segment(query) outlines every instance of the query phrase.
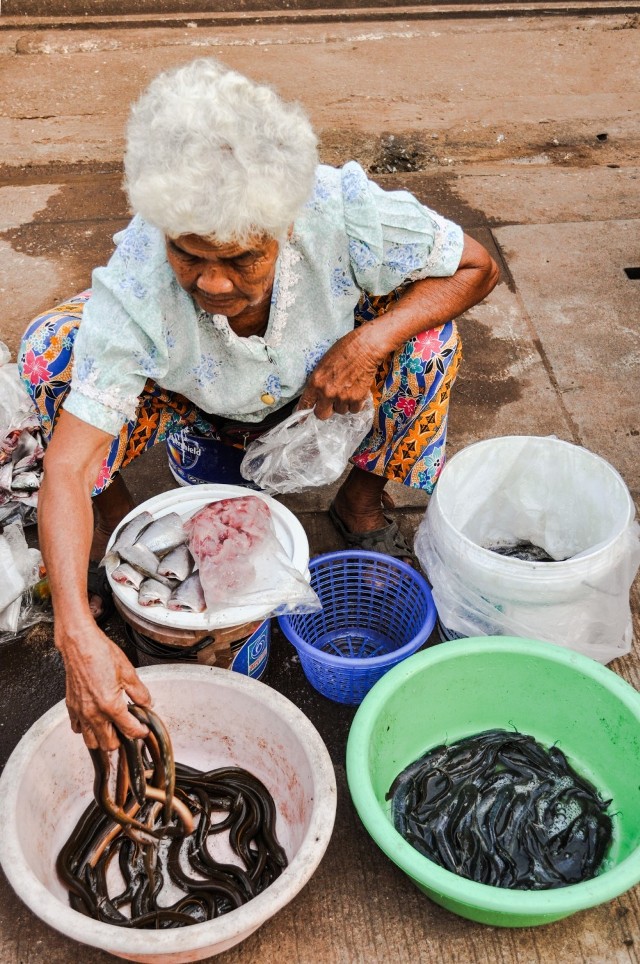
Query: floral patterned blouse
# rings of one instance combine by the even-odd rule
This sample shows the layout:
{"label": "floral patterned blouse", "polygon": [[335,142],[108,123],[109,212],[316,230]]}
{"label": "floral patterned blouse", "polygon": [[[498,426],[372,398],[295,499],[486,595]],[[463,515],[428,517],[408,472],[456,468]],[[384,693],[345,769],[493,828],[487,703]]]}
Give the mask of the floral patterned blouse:
{"label": "floral patterned blouse", "polygon": [[71,390],[63,406],[78,418],[115,436],[125,422],[134,419],[139,396],[148,378],[161,387],[184,395],[205,412],[254,423],[300,394],[307,377],[330,346],[354,327],[354,309],[363,290],[374,295],[387,294],[405,281],[454,275],[464,246],[462,230],[420,203],[405,191],[386,192],[368,179],[359,164],[350,162],[340,169],[320,165],[313,194],[296,222],[291,237],[282,244],[277,261],[268,325],[264,336],[238,337],[231,329],[225,316],[202,312],[179,284],[166,258],[164,234],[137,215],[114,239],[117,247],[108,265],[93,271],[92,295],[86,305],[76,341]]}

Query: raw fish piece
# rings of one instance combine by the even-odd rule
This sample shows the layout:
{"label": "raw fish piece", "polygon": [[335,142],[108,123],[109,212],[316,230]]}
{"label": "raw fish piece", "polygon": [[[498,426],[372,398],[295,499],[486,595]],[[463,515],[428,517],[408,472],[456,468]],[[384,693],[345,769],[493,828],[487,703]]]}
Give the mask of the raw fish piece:
{"label": "raw fish piece", "polygon": [[145,510],[137,515],[120,529],[112,546],[101,562],[101,565],[106,565],[110,563],[117,563],[120,555],[120,549],[132,546],[143,529],[147,527],[153,520],[152,514]]}
{"label": "raw fish piece", "polygon": [[174,611],[186,611],[199,613],[205,611],[206,607],[205,597],[198,572],[196,571],[183,582],[174,589],[167,603],[167,608]]}
{"label": "raw fish piece", "polygon": [[270,510],[265,501],[256,496],[243,496],[210,503],[194,515],[185,525],[190,533],[189,548],[198,565],[207,605],[212,608],[217,605],[232,602],[234,595],[255,583],[256,571],[253,560],[260,552],[261,548],[273,533]]}
{"label": "raw fish piece", "polygon": [[141,606],[147,607],[160,605],[166,607],[172,592],[171,587],[161,583],[156,579],[149,578],[143,581],[140,587],[138,595],[138,601]]}
{"label": "raw fish piece", "polygon": [[135,544],[145,546],[153,552],[159,555],[169,552],[178,546],[187,542],[188,534],[183,525],[182,518],[174,512],[163,516],[153,521],[141,532],[136,540]]}
{"label": "raw fish piece", "polygon": [[194,560],[186,545],[180,545],[163,557],[158,569],[158,574],[170,578],[174,578],[181,582],[188,578],[192,571],[194,566]]}
{"label": "raw fish piece", "polygon": [[123,560],[128,563],[141,573],[148,577],[156,578],[159,562],[158,558],[146,547],[139,545],[133,546],[123,546],[120,550],[120,555]]}
{"label": "raw fish piece", "polygon": [[123,585],[133,588],[137,590],[145,578],[143,574],[139,572],[127,563],[122,563],[111,572],[111,578],[115,581]]}

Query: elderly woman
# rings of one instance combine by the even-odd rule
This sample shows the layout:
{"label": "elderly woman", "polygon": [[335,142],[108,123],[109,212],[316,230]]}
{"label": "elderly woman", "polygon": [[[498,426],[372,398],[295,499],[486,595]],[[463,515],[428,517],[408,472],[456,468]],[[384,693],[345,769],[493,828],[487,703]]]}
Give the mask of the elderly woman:
{"label": "elderly woman", "polygon": [[53,593],[56,641],[67,671],[67,703],[72,724],[90,746],[117,746],[115,726],[128,737],[142,736],[145,730],[126,710],[126,698],[147,706],[151,697],[124,655],[95,623],[107,602],[95,574],[109,535],[133,504],[118,470],[146,449],[184,425],[230,444],[242,444],[289,414],[295,406],[314,408],[317,418],[359,410],[370,392],[374,399],[374,421],[331,508],[331,517],[348,543],[404,556],[411,555],[395,524],[384,514],[383,491],[388,479],[431,492],[443,463],[448,401],[461,353],[453,319],[488,295],[497,281],[497,267],[481,246],[405,192],[383,192],[355,162],[338,169],[317,165],[316,137],[299,107],[283,103],[273,92],[207,58],[158,76],[132,110],[125,161],[126,187],[135,217],[115,239],[116,249],[108,265],[94,271],[92,289],[36,319],[25,334],[21,355],[22,375],[39,410],[48,445],[39,508],[40,541]]}

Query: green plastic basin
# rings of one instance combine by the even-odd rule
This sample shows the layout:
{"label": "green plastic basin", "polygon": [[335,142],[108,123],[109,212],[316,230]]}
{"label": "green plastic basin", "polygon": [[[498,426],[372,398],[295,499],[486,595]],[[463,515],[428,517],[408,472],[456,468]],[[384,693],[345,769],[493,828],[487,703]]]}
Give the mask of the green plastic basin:
{"label": "green plastic basin", "polygon": [[[611,671],[578,653],[538,641],[508,637],[477,637],[448,642],[411,656],[386,674],[368,693],[354,718],[347,745],[347,776],[352,799],[364,826],[384,853],[432,900],[460,916],[491,925],[514,927],[546,924],[615,898],[640,881],[640,693]],[[386,795],[397,774],[429,749],[496,727],[511,728],[530,734],[546,746],[557,743],[577,771],[593,782],[606,800],[611,796],[614,840],[601,873],[591,881],[547,891],[517,891],[475,883],[451,873],[418,853],[393,827]]]}

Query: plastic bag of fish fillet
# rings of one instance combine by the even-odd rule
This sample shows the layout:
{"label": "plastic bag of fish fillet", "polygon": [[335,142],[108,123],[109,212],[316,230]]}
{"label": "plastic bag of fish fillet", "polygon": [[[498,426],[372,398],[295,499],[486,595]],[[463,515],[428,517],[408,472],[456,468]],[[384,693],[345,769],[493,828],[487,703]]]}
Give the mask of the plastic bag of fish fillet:
{"label": "plastic bag of fish fillet", "polygon": [[314,612],[321,608],[320,600],[303,575],[291,565],[276,534],[269,507],[264,500],[255,495],[221,500],[208,504],[196,513],[185,525],[189,536],[189,549],[197,564],[200,581],[209,613],[228,612],[247,606],[259,607],[260,612],[255,614],[255,619],[278,614],[296,612]]}
{"label": "plastic bag of fish fillet", "polygon": [[11,364],[9,351],[6,345],[0,341],[0,525],[6,525],[14,521],[21,521],[26,524],[35,522],[38,491],[42,475],[42,460],[44,453],[38,416],[20,378],[16,364]]}
{"label": "plastic bag of fish fillet", "polygon": [[347,465],[349,459],[372,426],[373,402],[370,395],[363,409],[359,413],[335,414],[328,419],[320,421],[310,409],[295,411],[289,417],[249,445],[240,467],[241,475],[269,494],[282,494],[301,491],[331,483],[340,477]]}
{"label": "plastic bag of fish fillet", "polygon": [[630,652],[633,634],[629,595],[640,564],[640,532],[631,495],[622,477],[606,460],[584,448],[553,437],[511,436],[484,440],[463,449],[447,461],[415,538],[415,552],[432,586],[442,634],[445,638],[504,635],[537,639],[565,646],[604,663]]}

